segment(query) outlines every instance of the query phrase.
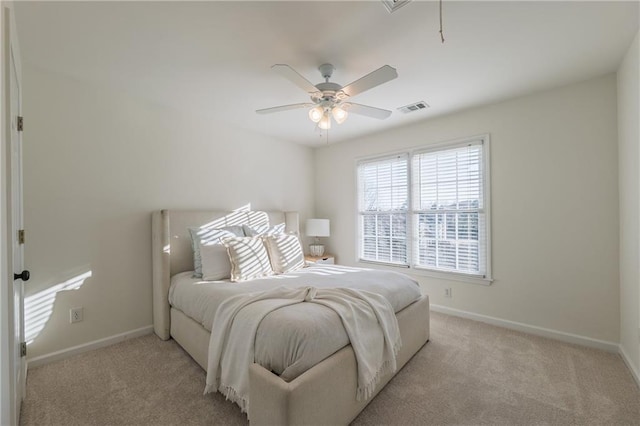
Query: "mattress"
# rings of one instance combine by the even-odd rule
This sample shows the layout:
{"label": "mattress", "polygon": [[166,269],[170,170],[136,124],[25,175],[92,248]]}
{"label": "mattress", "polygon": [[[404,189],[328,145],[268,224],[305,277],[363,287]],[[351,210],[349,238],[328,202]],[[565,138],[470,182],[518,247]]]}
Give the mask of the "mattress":
{"label": "mattress", "polygon": [[[230,296],[262,291],[282,286],[297,287],[313,286],[320,288],[345,287],[370,291],[383,295],[390,303],[396,313],[422,297],[418,283],[406,275],[394,272],[332,265],[315,265],[298,271],[250,281],[234,283],[229,281],[205,281],[192,277],[192,272],[183,272],[172,277],[168,302],[210,331],[218,306]],[[321,305],[310,303],[300,303],[276,310],[268,314],[258,327],[255,343],[255,362],[280,376],[283,380],[290,381],[350,343],[339,317],[334,311]]]}

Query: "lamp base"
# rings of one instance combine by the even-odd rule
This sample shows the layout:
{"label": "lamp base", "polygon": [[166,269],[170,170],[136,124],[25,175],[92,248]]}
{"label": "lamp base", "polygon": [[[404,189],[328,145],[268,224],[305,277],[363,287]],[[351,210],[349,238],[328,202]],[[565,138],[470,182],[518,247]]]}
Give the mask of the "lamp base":
{"label": "lamp base", "polygon": [[324,253],[324,245],[318,244],[311,244],[309,247],[311,256],[322,256]]}

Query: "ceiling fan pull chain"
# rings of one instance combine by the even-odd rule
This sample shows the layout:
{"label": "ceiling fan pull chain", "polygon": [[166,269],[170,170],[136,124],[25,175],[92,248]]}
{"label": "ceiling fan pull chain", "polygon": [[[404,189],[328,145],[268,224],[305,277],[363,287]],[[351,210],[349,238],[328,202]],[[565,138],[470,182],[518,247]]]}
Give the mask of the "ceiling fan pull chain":
{"label": "ceiling fan pull chain", "polygon": [[441,41],[443,44],[445,40],[443,34],[442,15],[442,0],[439,0],[439,10],[440,26],[440,30],[439,32],[441,37]]}

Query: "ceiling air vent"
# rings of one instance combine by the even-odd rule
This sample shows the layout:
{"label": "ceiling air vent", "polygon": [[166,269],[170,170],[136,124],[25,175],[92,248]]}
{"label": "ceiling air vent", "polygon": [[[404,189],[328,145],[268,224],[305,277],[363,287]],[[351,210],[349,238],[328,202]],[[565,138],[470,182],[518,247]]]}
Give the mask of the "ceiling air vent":
{"label": "ceiling air vent", "polygon": [[389,12],[390,13],[392,13],[398,9],[411,1],[412,0],[382,0],[382,2]]}
{"label": "ceiling air vent", "polygon": [[398,108],[398,110],[404,113],[409,113],[417,111],[426,109],[430,107],[425,101],[422,101],[411,104]]}

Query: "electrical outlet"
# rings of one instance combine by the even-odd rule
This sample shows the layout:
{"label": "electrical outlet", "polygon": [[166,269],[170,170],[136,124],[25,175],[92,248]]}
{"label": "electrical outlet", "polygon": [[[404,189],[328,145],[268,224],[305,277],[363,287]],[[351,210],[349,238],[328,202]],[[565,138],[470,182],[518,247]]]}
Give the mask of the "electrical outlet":
{"label": "electrical outlet", "polygon": [[70,311],[70,323],[74,323],[83,321],[83,307],[77,307],[75,308],[71,308]]}
{"label": "electrical outlet", "polygon": [[452,288],[445,288],[444,291],[444,296],[447,298],[452,298]]}

